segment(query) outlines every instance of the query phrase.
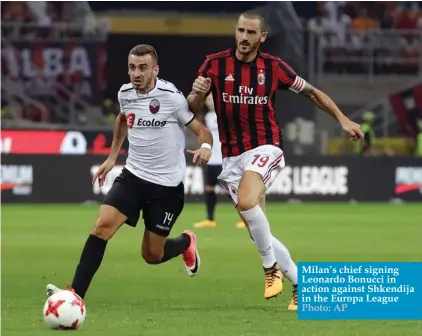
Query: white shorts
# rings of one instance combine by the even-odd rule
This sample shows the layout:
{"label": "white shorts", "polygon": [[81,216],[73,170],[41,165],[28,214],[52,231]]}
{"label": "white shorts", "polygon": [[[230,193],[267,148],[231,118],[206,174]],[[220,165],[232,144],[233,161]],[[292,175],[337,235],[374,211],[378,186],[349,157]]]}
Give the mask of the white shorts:
{"label": "white shorts", "polygon": [[280,148],[273,145],[264,145],[245,152],[238,156],[223,158],[222,171],[218,178],[220,183],[229,193],[234,204],[237,205],[237,192],[241,180],[245,171],[253,171],[261,175],[265,186],[267,190],[276,179],[281,171],[285,166],[285,162],[283,152]]}

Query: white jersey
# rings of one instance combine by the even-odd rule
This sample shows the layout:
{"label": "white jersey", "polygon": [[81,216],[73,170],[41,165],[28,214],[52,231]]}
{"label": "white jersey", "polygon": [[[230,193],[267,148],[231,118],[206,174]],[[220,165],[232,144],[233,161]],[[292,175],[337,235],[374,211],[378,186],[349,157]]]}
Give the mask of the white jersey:
{"label": "white jersey", "polygon": [[129,171],[140,178],[153,183],[165,186],[177,186],[184,180],[186,168],[184,126],[194,120],[194,115],[189,109],[188,104],[183,94],[171,83],[157,79],[154,89],[147,93],[139,93],[134,89],[132,84],[126,84],[122,86],[118,93],[121,113],[127,118],[129,149],[125,167]]}
{"label": "white jersey", "polygon": [[209,111],[209,112],[205,114],[205,123],[207,127],[211,132],[213,137],[213,141],[212,154],[211,158],[208,162],[208,165],[222,165],[222,158],[221,145],[219,137],[217,118],[217,114],[213,111]]}

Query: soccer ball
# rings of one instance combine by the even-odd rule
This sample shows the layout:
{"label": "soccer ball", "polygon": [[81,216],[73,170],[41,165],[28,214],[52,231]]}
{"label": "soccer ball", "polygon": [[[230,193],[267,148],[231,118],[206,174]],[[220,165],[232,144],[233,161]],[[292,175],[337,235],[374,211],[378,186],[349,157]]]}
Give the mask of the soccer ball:
{"label": "soccer ball", "polygon": [[84,322],[86,315],[86,307],[82,298],[72,291],[66,290],[58,292],[48,298],[44,305],[43,312],[43,316],[46,323],[53,329],[78,329]]}

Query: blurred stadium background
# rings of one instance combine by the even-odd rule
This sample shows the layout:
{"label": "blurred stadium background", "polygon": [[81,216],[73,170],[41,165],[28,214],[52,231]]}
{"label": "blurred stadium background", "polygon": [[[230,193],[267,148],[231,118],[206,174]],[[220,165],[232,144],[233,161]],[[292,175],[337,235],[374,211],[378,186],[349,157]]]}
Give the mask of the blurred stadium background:
{"label": "blurred stadium background", "polygon": [[[287,161],[295,169],[271,192],[283,198],[300,198],[301,193],[287,186],[306,180],[306,176],[320,177],[320,181],[314,181],[315,191],[304,195],[321,199],[323,181],[340,186],[334,170],[305,169],[311,167],[337,167],[340,163],[346,167],[348,193],[327,193],[345,199],[382,201],[397,198],[421,200],[422,195],[415,186],[422,183],[421,161],[422,155],[422,10],[419,2],[209,2],[127,2],[123,6],[118,2],[6,2],[2,3],[2,66],[1,101],[2,125],[1,148],[5,164],[24,159],[15,155],[35,155],[84,154],[73,159],[85,167],[74,176],[80,178],[88,170],[86,158],[107,154],[112,138],[112,126],[117,110],[117,91],[127,80],[127,50],[139,43],[153,44],[157,49],[160,57],[160,75],[178,86],[187,95],[197,71],[206,54],[233,46],[233,26],[239,12],[253,8],[260,9],[268,21],[270,38],[263,49],[283,58],[301,75],[333,97],[343,111],[355,121],[362,123],[367,135],[367,143],[358,145],[349,142],[334,121],[300,97],[284,92],[279,93],[277,99],[277,117],[283,128]],[[34,181],[34,190],[28,195],[5,191],[3,201],[40,201],[37,191],[44,193],[53,191],[43,183],[43,190],[36,190],[38,181]],[[188,171],[187,194],[202,194],[201,171]],[[79,198],[62,199],[50,192],[52,201],[81,201],[95,199],[95,192],[79,192]],[[371,175],[372,170],[364,168],[368,164],[385,166],[378,182]],[[387,187],[370,197],[365,195],[370,182]],[[411,184],[415,187],[406,193],[395,194],[396,185]],[[25,161],[33,166],[36,175],[37,165],[46,161],[35,158]],[[7,182],[13,183],[15,172],[9,166]],[[188,134],[188,147],[196,146],[196,140]],[[355,181],[354,172],[361,182]]]}
{"label": "blurred stadium background", "polygon": [[[362,124],[366,134],[366,143],[359,145],[351,144],[333,121],[302,98],[285,92],[278,93],[276,114],[284,132],[287,167],[268,193],[273,229],[290,248],[296,260],[399,260],[406,261],[421,260],[422,178],[422,6],[420,2],[379,1],[375,2],[278,1],[270,2],[170,2],[2,1],[1,6],[1,123],[1,176],[3,260],[2,328],[9,335],[46,335],[40,316],[44,282],[63,283],[70,280],[85,237],[96,214],[96,204],[102,199],[124,164],[127,145],[125,141],[119,165],[109,175],[103,189],[91,185],[92,174],[108,153],[112,138],[112,124],[118,111],[117,90],[127,81],[127,54],[132,46],[143,42],[155,46],[159,54],[160,75],[187,94],[205,55],[233,46],[236,17],[244,10],[259,9],[267,19],[270,37],[263,49],[286,60],[303,77],[329,94],[350,118]],[[280,302],[262,303],[259,260],[251,270],[250,260],[257,257],[244,232],[235,229],[236,215],[228,202],[217,209],[218,230],[200,231],[199,236],[208,266],[201,281],[186,284],[177,261],[159,269],[142,266],[137,248],[141,236],[126,228],[118,235],[92,290],[88,307],[93,308],[86,329],[114,336],[116,330],[123,335],[173,335],[176,328],[181,335],[279,335],[281,330],[297,335],[421,335],[421,324],[392,322],[376,325],[372,322],[330,323],[298,322],[294,316],[285,312],[288,294]],[[174,231],[190,225],[204,216],[202,169],[189,166],[185,182],[187,206]],[[188,137],[187,147],[197,146],[196,139]],[[22,306],[29,308],[24,318],[19,312]],[[392,207],[387,204],[417,202]]]}

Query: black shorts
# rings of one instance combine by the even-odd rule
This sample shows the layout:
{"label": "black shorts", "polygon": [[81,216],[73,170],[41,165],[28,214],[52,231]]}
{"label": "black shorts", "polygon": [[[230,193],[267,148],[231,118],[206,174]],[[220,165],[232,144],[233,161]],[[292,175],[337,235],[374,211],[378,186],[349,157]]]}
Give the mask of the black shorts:
{"label": "black shorts", "polygon": [[216,186],[218,183],[218,179],[217,179],[220,174],[222,170],[222,166],[220,165],[207,165],[205,168],[205,185],[214,186]]}
{"label": "black shorts", "polygon": [[182,182],[177,186],[173,187],[163,186],[152,183],[139,178],[124,168],[121,173],[115,180],[110,190],[102,203],[114,207],[127,217],[126,223],[131,226],[135,227],[139,219],[141,210],[142,210],[145,227],[150,231],[164,237],[168,236],[173,226],[184,207],[184,186]]}

